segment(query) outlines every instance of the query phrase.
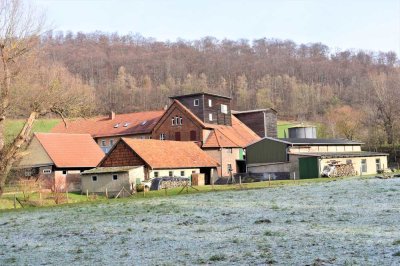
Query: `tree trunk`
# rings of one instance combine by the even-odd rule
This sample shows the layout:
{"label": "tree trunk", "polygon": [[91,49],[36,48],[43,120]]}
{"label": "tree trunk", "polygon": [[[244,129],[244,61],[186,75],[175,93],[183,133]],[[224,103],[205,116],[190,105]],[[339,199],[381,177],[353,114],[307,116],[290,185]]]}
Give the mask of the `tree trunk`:
{"label": "tree trunk", "polygon": [[26,121],[22,129],[11,145],[2,149],[0,160],[0,197],[2,194],[6,179],[14,163],[18,158],[18,153],[20,149],[24,143],[29,141],[33,125],[35,121],[38,116],[38,112],[31,112],[30,116]]}
{"label": "tree trunk", "polygon": [[2,82],[2,86],[0,96],[1,94],[0,113],[0,152],[3,152],[3,150],[5,146],[5,126],[6,114],[9,104],[9,93],[11,85],[11,74],[8,65],[8,59],[3,47],[0,47],[0,51],[1,59],[3,66],[4,76]]}

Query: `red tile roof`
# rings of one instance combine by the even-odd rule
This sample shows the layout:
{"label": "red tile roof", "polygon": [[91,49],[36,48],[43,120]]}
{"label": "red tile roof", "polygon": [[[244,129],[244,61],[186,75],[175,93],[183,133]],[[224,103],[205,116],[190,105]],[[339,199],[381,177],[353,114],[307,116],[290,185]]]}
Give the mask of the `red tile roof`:
{"label": "red tile roof", "polygon": [[35,136],[43,147],[56,166],[60,168],[72,168],[93,167],[97,166],[104,156],[104,153],[89,134],[73,134],[51,133],[35,133]]}
{"label": "red tile roof", "polygon": [[239,147],[244,148],[249,144],[260,139],[262,139],[258,135],[249,128],[238,119],[232,115],[232,126],[221,125],[207,124],[204,125],[208,128],[212,128],[213,130],[205,141],[202,147],[204,148],[221,147]]}
{"label": "red tile roof", "polygon": [[203,151],[194,142],[176,141],[164,141],[148,139],[138,139],[122,138],[122,140],[150,166],[154,169],[167,168],[181,168],[214,167],[219,166],[218,162]]}
{"label": "red tile roof", "polygon": [[122,114],[116,114],[114,119],[111,119],[107,116],[98,117],[87,119],[80,119],[67,121],[67,128],[62,121],[55,127],[52,130],[53,133],[86,133],[92,135],[92,137],[121,136],[127,135],[146,134],[151,133],[154,127],[165,111],[161,110],[162,111],[153,111]]}

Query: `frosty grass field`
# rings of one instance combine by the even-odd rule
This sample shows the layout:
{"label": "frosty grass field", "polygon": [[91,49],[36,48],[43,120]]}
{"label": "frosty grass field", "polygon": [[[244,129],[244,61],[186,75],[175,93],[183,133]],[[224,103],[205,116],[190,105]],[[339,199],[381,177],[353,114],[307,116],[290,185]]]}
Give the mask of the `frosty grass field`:
{"label": "frosty grass field", "polygon": [[252,190],[217,192],[140,200],[129,200],[59,207],[0,213],[0,265],[16,264],[20,265],[75,264],[91,265],[95,264],[160,265],[211,264],[246,265],[264,264],[301,265],[311,264],[320,265],[338,264],[343,265],[400,265],[400,179],[385,180],[373,179],[346,179],[333,182]]}

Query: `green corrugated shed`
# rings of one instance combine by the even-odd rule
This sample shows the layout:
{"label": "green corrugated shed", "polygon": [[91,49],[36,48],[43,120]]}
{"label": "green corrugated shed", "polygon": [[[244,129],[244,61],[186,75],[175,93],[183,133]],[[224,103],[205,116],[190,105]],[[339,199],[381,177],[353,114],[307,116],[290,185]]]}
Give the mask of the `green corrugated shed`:
{"label": "green corrugated shed", "polygon": [[287,162],[287,156],[286,151],[288,144],[282,142],[269,139],[265,138],[258,142],[251,145],[246,148],[246,158],[247,164],[265,163],[282,162]]}
{"label": "green corrugated shed", "polygon": [[319,162],[318,157],[301,157],[303,158],[299,158],[299,171],[300,179],[312,178],[316,178],[320,176],[319,169]]}

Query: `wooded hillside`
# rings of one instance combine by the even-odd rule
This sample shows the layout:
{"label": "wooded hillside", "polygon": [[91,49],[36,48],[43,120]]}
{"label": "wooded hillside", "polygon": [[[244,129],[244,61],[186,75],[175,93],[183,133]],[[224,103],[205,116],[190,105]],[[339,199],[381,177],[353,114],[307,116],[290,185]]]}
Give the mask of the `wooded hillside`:
{"label": "wooded hillside", "polygon": [[[210,37],[192,41],[161,42],[136,34],[122,36],[97,32],[85,34],[81,33],[76,34],[59,32],[46,34],[41,40],[48,59],[60,62],[71,72],[78,75],[86,82],[95,88],[97,113],[105,113],[111,110],[121,113],[141,110],[160,109],[168,103],[167,96],[198,91],[209,91],[233,97],[233,108],[239,110],[270,107],[277,109],[281,118],[303,120],[321,121],[327,124],[326,133],[331,136],[357,137],[362,133],[365,140],[374,135],[375,139],[380,138],[379,142],[394,142],[394,128],[399,124],[394,114],[400,109],[393,104],[393,99],[399,99],[399,71],[397,55],[393,52],[374,52],[359,50],[334,51],[321,43],[297,44],[289,40],[261,39],[252,41],[244,40],[220,40]],[[366,127],[374,125],[379,132],[349,132],[348,125],[342,125],[345,129],[337,129],[335,124],[340,123],[341,117],[356,119],[351,127],[359,129],[361,124]]]}

